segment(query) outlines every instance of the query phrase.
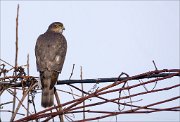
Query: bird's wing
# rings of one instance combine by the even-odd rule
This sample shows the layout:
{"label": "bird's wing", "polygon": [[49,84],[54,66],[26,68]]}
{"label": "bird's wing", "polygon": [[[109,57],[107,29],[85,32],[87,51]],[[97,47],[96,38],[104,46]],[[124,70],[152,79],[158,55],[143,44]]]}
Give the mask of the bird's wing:
{"label": "bird's wing", "polygon": [[46,33],[41,35],[40,35],[37,41],[35,48],[36,61],[37,65],[37,70],[39,71],[43,71],[47,69],[51,71],[52,70],[56,71],[61,72],[64,62],[66,54],[67,48],[67,43],[65,38],[62,34],[50,33]]}

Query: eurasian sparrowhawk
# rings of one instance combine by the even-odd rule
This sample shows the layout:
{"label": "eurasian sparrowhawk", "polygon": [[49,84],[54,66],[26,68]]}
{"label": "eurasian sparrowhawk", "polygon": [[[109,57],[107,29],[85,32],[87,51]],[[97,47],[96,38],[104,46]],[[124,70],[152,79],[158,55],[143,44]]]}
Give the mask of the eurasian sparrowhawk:
{"label": "eurasian sparrowhawk", "polygon": [[55,22],[50,25],[45,33],[39,36],[36,43],[35,50],[36,59],[37,69],[40,73],[40,78],[42,86],[42,94],[41,105],[44,107],[49,107],[53,105],[54,103],[54,86],[56,83],[58,78],[59,72],[60,74],[64,63],[65,58],[67,49],[67,43],[65,38],[62,34],[63,30],[65,30],[65,29],[62,23],[58,22]]}

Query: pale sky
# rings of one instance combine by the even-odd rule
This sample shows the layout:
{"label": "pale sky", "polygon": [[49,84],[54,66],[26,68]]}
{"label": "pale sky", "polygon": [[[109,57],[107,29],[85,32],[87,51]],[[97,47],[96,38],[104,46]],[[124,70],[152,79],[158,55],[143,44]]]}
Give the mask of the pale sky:
{"label": "pale sky", "polygon": [[[158,69],[167,69],[180,68],[179,61],[179,20],[179,1],[91,1],[93,2],[87,1],[86,2],[80,1],[30,1],[1,1],[1,58],[14,66],[15,46],[15,23],[17,4],[19,3],[20,7],[19,24],[19,55],[18,64],[22,65],[26,64],[28,52],[30,56],[30,75],[38,76],[39,75],[36,69],[34,50],[35,43],[38,36],[46,31],[48,27],[52,22],[59,21],[63,23],[66,29],[64,33],[68,43],[68,49],[66,58],[62,73],[59,77],[59,79],[68,79],[70,75],[73,63],[75,66],[73,79],[80,79],[80,66],[83,66],[83,78],[117,77],[121,72],[125,72],[130,75],[134,75],[155,69],[151,60],[155,60]],[[179,121],[179,112],[161,112],[161,113],[130,115],[118,115],[118,121],[158,121],[156,120],[165,121]],[[169,95],[178,94],[178,88],[168,94]],[[115,121],[115,117],[103,119],[107,121]],[[65,98],[62,94],[62,102],[73,98]],[[1,114],[2,120],[6,120],[5,114]],[[159,98],[168,95],[166,94],[160,94]],[[88,90],[93,85],[85,86]],[[1,101],[6,101],[2,96]],[[153,97],[149,98],[146,98],[153,101]],[[40,101],[38,97],[35,97],[37,101]],[[69,87],[66,87],[65,90],[69,90]],[[64,89],[59,85],[59,89]],[[38,103],[40,107],[40,103],[36,102],[38,107]],[[42,110],[41,106],[39,109]]]}

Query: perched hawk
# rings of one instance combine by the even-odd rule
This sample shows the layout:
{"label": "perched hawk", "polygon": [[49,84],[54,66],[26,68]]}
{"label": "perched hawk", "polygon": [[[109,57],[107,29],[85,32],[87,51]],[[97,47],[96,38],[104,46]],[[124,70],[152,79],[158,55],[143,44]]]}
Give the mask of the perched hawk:
{"label": "perched hawk", "polygon": [[64,63],[65,58],[67,49],[67,43],[65,38],[62,34],[63,30],[65,30],[65,29],[62,23],[58,22],[53,22],[48,28],[46,32],[38,37],[35,48],[35,53],[36,59],[37,69],[40,73],[40,78],[42,86],[42,94],[41,105],[44,107],[49,107],[53,105],[54,103],[54,86],[56,83],[58,78],[59,72],[60,74]]}

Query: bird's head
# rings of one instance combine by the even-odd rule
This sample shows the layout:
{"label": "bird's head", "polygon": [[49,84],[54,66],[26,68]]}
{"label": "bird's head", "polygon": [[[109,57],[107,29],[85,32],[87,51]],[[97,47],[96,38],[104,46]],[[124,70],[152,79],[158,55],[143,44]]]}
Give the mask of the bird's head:
{"label": "bird's head", "polygon": [[62,23],[58,22],[55,22],[50,25],[49,26],[48,31],[49,31],[57,33],[63,33],[63,29],[64,31],[65,29]]}

